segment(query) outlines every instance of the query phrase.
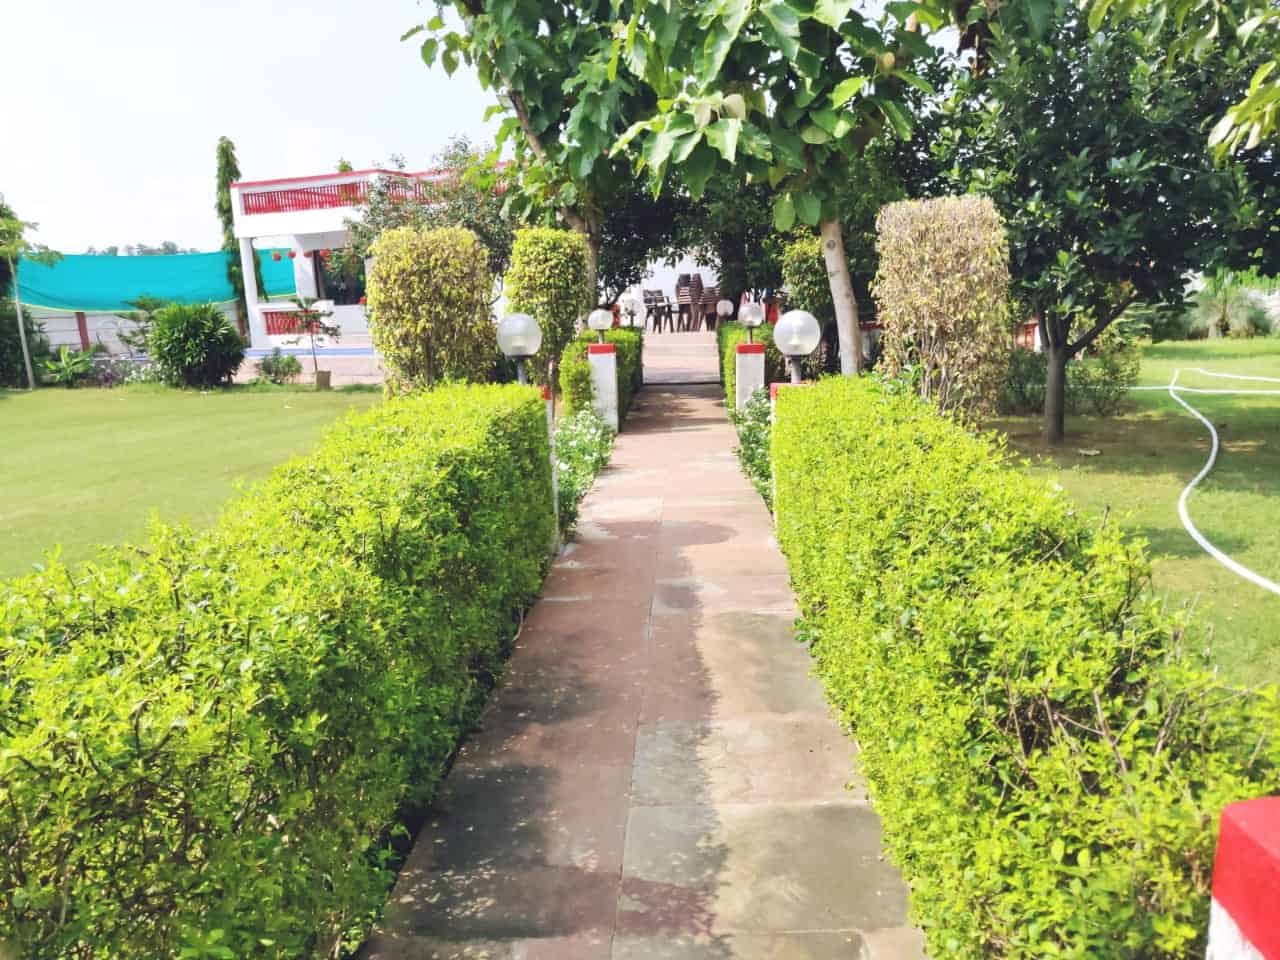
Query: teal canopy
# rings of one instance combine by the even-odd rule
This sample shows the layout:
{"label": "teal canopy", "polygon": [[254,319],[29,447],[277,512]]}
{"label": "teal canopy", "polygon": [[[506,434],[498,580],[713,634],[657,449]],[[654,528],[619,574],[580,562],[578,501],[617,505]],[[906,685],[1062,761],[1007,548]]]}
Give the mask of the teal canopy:
{"label": "teal canopy", "polygon": [[[225,302],[232,300],[234,295],[227,273],[228,253],[220,251],[210,253],[139,256],[68,255],[50,266],[21,258],[18,273],[23,305],[54,310],[112,313],[130,311],[129,301],[145,296],[182,303]],[[257,250],[266,296],[290,295],[295,292],[293,261],[284,256],[275,261],[272,250]]]}

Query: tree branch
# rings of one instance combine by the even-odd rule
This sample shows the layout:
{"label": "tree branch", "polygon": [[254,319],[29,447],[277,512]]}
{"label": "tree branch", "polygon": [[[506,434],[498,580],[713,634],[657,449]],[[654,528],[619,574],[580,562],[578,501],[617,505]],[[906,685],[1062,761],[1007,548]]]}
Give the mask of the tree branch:
{"label": "tree branch", "polygon": [[1097,323],[1074,343],[1068,345],[1069,355],[1074,355],[1092,343],[1101,333],[1107,327],[1137,299],[1137,291],[1135,290],[1122,300],[1119,305],[1108,314],[1106,318]]}

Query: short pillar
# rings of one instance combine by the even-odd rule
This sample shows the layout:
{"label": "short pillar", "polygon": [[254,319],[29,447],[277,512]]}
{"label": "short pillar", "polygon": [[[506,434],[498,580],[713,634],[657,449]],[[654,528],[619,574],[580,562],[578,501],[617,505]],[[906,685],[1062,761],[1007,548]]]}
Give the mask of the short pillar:
{"label": "short pillar", "polygon": [[765,345],[761,343],[741,343],[736,346],[735,365],[735,409],[741,410],[754,392],[765,387]]}
{"label": "short pillar", "polygon": [[1280,926],[1275,919],[1280,916],[1280,797],[1266,797],[1232,804],[1223,809],[1213,871],[1212,895],[1206,960],[1280,960]]}
{"label": "short pillar", "polygon": [[593,408],[597,414],[608,423],[616,433],[620,428],[619,417],[616,348],[614,344],[604,343],[588,344],[588,356],[593,392]]}

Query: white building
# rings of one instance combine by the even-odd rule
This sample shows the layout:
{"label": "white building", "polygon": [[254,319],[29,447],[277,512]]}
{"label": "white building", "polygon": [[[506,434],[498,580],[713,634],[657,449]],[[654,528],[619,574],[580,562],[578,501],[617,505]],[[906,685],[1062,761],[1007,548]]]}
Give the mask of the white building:
{"label": "white building", "polygon": [[330,323],[339,327],[343,335],[368,333],[363,299],[363,278],[356,284],[342,284],[327,268],[329,251],[347,247],[350,237],[346,222],[357,219],[373,185],[386,177],[393,196],[401,192],[406,200],[424,201],[429,198],[430,184],[441,177],[438,171],[411,173],[379,169],[373,169],[304,177],[239,182],[231,186],[235,236],[239,239],[250,322],[250,346],[257,349],[287,344],[296,338],[294,323],[299,304],[294,301],[266,301],[257,290],[252,267],[255,246],[284,248],[274,256],[288,256],[293,262],[297,296],[316,299],[315,307],[331,311]]}

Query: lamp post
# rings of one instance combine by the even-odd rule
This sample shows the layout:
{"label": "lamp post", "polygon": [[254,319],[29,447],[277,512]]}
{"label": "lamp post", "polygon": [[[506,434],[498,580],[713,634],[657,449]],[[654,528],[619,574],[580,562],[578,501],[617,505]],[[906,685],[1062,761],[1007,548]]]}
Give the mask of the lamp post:
{"label": "lamp post", "polygon": [[517,372],[517,379],[520,384],[527,384],[525,368],[526,359],[537,353],[541,345],[542,333],[538,324],[530,315],[522,313],[513,313],[503,317],[498,326],[497,337],[500,348],[505,355],[514,360]]}
{"label": "lamp post", "polygon": [[[627,318],[627,325],[631,327],[635,327],[637,318],[643,317],[644,304],[638,296],[633,294],[624,296],[620,299],[619,304],[622,312]],[[644,326],[643,318],[640,325]]]}
{"label": "lamp post", "polygon": [[604,343],[604,332],[612,327],[613,321],[613,315],[610,310],[602,308],[597,308],[589,313],[588,318],[588,327],[598,333],[598,342]]}
{"label": "lamp post", "polygon": [[727,299],[722,299],[717,303],[716,312],[720,323],[726,322],[733,312],[733,305],[731,301]]}
{"label": "lamp post", "polygon": [[800,362],[802,358],[813,353],[821,340],[821,330],[817,320],[811,313],[803,310],[793,310],[781,315],[774,329],[774,341],[778,348],[789,360],[792,384],[798,384],[802,382]]}
{"label": "lamp post", "polygon": [[739,308],[738,321],[748,330],[748,343],[752,343],[754,328],[763,325],[765,314],[763,307],[760,303],[753,301],[744,304]]}

